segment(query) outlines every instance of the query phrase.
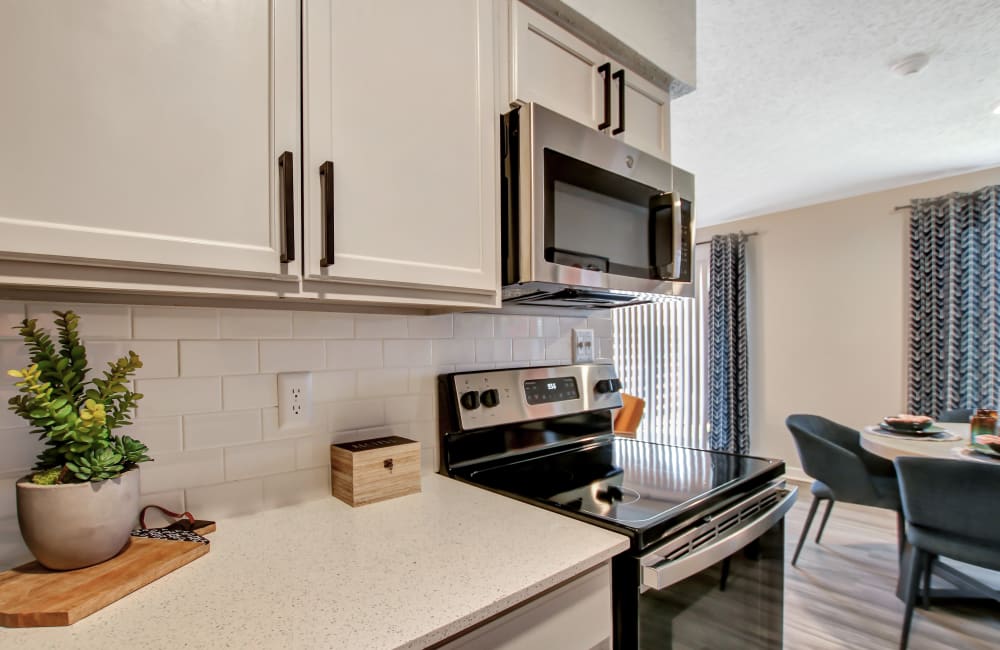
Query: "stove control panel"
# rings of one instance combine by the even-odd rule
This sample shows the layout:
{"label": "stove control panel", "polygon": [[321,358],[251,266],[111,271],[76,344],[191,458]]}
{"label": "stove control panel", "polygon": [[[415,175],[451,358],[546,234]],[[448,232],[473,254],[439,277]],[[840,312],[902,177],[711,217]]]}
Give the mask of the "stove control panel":
{"label": "stove control panel", "polygon": [[450,387],[457,402],[461,428],[465,430],[590,411],[621,407],[621,383],[612,364],[581,364],[577,365],[503,369],[474,372],[455,373],[450,376]]}

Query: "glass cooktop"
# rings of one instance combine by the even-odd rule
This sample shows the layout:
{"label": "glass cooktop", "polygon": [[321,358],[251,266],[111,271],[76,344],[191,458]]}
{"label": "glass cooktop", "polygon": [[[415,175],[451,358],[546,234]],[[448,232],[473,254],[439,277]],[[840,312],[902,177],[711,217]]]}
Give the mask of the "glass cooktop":
{"label": "glass cooktop", "polygon": [[734,492],[744,492],[748,484],[780,469],[780,461],[658,444],[621,438],[600,440],[579,449],[559,451],[551,454],[471,472],[466,478],[477,484],[635,530],[642,530],[656,524],[690,515],[717,497]]}

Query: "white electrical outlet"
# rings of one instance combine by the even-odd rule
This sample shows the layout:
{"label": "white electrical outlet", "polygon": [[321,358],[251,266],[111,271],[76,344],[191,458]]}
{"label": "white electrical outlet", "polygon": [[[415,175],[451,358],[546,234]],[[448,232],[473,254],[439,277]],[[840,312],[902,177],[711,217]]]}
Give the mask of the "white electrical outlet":
{"label": "white electrical outlet", "polygon": [[573,335],[572,346],[572,359],[573,363],[592,363],[595,359],[595,338],[593,329],[580,329],[574,328],[572,331]]}
{"label": "white electrical outlet", "polygon": [[277,375],[278,391],[278,416],[280,429],[290,429],[308,426],[312,421],[313,400],[312,385],[312,375],[308,372],[298,372],[296,373],[282,373]]}

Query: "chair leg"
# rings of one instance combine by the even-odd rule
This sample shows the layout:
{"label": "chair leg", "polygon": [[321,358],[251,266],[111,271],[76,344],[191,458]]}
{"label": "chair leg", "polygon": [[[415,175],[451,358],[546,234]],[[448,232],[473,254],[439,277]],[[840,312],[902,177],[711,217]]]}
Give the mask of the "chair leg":
{"label": "chair leg", "polygon": [[904,581],[904,593],[905,609],[899,649],[906,650],[912,621],[912,617],[919,583],[924,562],[924,552],[917,548],[911,546],[908,550],[903,562],[905,566]]}
{"label": "chair leg", "polygon": [[822,519],[819,528],[815,541],[819,544],[826,525],[832,510],[834,504],[834,500],[830,499],[827,505]]}
{"label": "chair leg", "polygon": [[805,524],[800,536],[795,552],[792,559],[791,565],[795,566],[805,540],[820,502],[823,499],[814,498],[809,510]]}
{"label": "chair leg", "polygon": [[922,598],[924,610],[925,609],[929,610],[931,606],[930,599],[930,586],[934,563],[936,558],[936,556],[930,553],[925,553],[925,559],[923,569],[923,579]]}

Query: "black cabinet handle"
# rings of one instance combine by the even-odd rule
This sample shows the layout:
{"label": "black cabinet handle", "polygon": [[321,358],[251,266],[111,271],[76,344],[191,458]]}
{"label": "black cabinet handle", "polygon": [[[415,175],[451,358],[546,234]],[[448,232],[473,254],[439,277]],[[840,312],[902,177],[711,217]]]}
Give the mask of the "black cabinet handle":
{"label": "black cabinet handle", "polygon": [[279,184],[280,236],[280,261],[284,264],[295,260],[294,223],[294,210],[293,153],[286,151],[280,155],[278,160],[279,172]]}
{"label": "black cabinet handle", "polygon": [[318,170],[321,178],[322,214],[322,249],[320,263],[320,267],[328,267],[334,263],[334,182],[334,164],[330,161],[325,161]]}
{"label": "black cabinet handle", "polygon": [[598,72],[603,78],[603,101],[604,119],[598,126],[598,130],[603,130],[611,126],[611,112],[610,108],[611,96],[611,66],[608,61],[597,68]]}
{"label": "black cabinet handle", "polygon": [[625,132],[625,73],[624,69],[620,69],[612,75],[612,78],[618,81],[619,85],[618,109],[619,113],[619,126],[612,131],[613,136]]}

